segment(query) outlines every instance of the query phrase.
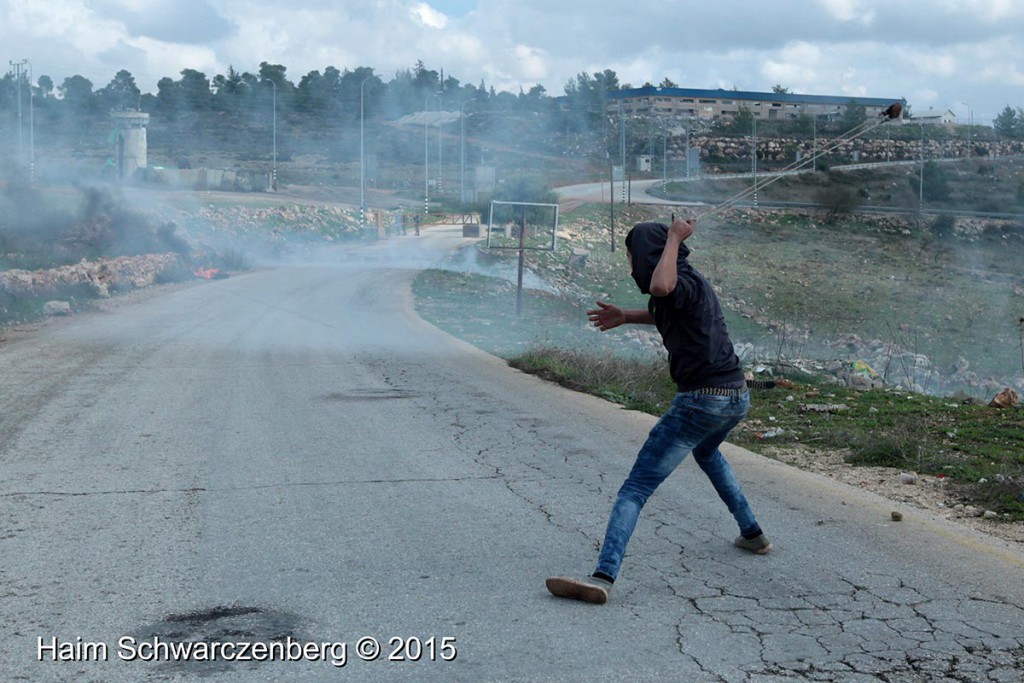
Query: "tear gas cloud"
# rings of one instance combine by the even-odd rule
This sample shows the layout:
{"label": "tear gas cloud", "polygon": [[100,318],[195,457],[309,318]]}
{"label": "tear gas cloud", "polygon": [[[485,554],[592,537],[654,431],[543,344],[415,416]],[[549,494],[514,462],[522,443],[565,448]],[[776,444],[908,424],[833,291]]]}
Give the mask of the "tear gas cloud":
{"label": "tear gas cloud", "polygon": [[[608,177],[611,163],[620,161],[622,135],[628,142],[627,158],[653,156],[648,178],[690,179],[681,190],[689,199],[719,199],[750,185],[749,174],[732,181],[708,181],[710,173],[753,171],[750,137],[703,124],[596,115],[593,106],[558,106],[541,90],[515,96],[461,84],[419,65],[387,81],[368,70],[310,72],[297,87],[285,79],[283,66],[263,63],[259,75],[231,73],[211,79],[187,69],[179,80],[166,79],[156,95],[138,93],[125,71],[97,94],[77,77],[64,81],[59,99],[36,78],[31,139],[9,91],[0,100],[0,236],[5,268],[32,268],[97,256],[165,251],[181,252],[188,268],[379,269],[381,274],[438,268],[515,283],[517,276],[514,258],[481,258],[477,247],[423,240],[413,249],[411,216],[428,209],[463,207],[459,198],[469,196],[468,211],[486,215],[487,197],[550,202],[549,187]],[[985,244],[993,230],[984,216],[970,219],[980,232],[947,237],[948,250],[922,252],[921,258],[945,259],[949,276],[934,281],[944,294],[961,287],[959,276],[988,281],[966,316],[951,298],[950,320],[914,321],[910,330],[893,318],[876,338],[914,356],[931,356],[951,325],[961,328],[962,336],[992,340],[981,347],[993,358],[966,358],[972,375],[960,377],[977,385],[1016,381],[1024,369],[1016,366],[1024,283],[1001,263],[995,270]],[[975,160],[976,176],[997,179],[1014,151],[980,128],[941,135],[906,126],[870,135],[858,149],[863,161],[897,161],[887,185],[860,200],[914,206],[923,172],[920,143],[930,158],[961,158],[985,148],[986,160]],[[116,128],[108,110],[127,105],[149,111],[149,168],[196,178],[210,169],[247,170],[271,184],[275,172],[284,192],[228,192],[163,185],[159,173],[142,182],[132,176],[122,183]],[[822,361],[846,357],[826,339],[859,332],[858,320],[792,324],[790,337],[780,343],[779,325],[757,335],[749,328],[736,332],[737,343],[751,362],[784,348],[790,354],[814,352]],[[758,140],[757,167],[763,174],[792,161],[795,152],[809,153],[793,132],[776,132]],[[524,283],[529,290],[573,298],[579,312],[581,296],[529,261]],[[715,272],[715,223],[709,223],[703,269],[727,283],[727,267]],[[759,259],[759,239],[773,240],[785,231],[766,220],[759,234],[747,236],[750,258]],[[454,115],[438,125],[401,123],[412,114],[442,110]],[[785,178],[759,193],[758,200],[768,203],[796,190]],[[1008,249],[1020,244],[1020,215],[1002,223]],[[914,272],[888,272],[882,253],[872,266],[881,278],[912,281]],[[821,177],[840,178],[837,172],[820,173],[841,161],[839,152],[814,163]],[[862,290],[882,318],[889,313],[876,288]],[[828,261],[800,267],[848,268],[844,255],[830,254]],[[726,285],[723,298],[737,310],[743,310],[739,288]],[[976,213],[981,201],[974,190],[957,208]],[[577,333],[586,320],[550,321]],[[388,238],[368,245],[379,219]],[[819,204],[824,199],[808,190],[799,200]],[[364,194],[368,208],[365,227],[358,207]],[[919,386],[929,391],[949,388],[937,381]],[[406,236],[398,235],[400,215],[407,215]],[[898,371],[917,380],[929,373]],[[700,154],[687,157],[686,142]]]}

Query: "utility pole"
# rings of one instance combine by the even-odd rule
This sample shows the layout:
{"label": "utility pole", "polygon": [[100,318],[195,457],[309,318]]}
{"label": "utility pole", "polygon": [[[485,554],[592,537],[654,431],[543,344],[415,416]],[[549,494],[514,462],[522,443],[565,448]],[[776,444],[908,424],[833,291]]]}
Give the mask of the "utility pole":
{"label": "utility pole", "polygon": [[272,169],[271,184],[272,190],[276,191],[278,186],[277,179],[277,135],[276,131],[277,127],[276,122],[276,96],[277,90],[275,81],[271,79],[270,82],[272,86]]}
{"label": "utility pole", "polygon": [[817,166],[816,167],[817,153],[817,131],[816,129],[817,113],[814,113],[812,117],[813,142],[812,145],[812,171],[816,172]]}
{"label": "utility pole", "polygon": [[616,250],[615,231],[615,212],[614,189],[614,164],[609,163],[609,167],[610,171],[609,180],[610,216],[610,231],[611,239],[610,250],[613,254]]}
{"label": "utility pole", "polygon": [[758,186],[757,169],[757,141],[756,118],[756,113],[752,113],[752,162],[753,184],[753,205],[756,210],[758,207],[758,197],[757,190]]}
{"label": "utility pole", "polygon": [[30,183],[34,183],[35,175],[34,138],[34,96],[32,66],[28,60],[23,60],[28,64],[29,72],[29,92],[30,126],[29,149],[30,147],[29,170],[29,179]]}
{"label": "utility pole", "polygon": [[[440,93],[426,94],[424,108],[424,214],[429,214],[429,122],[430,118],[429,113],[429,102],[431,97],[438,97],[438,102],[439,122],[440,117],[441,104]],[[439,139],[439,162],[438,177],[440,178],[440,154],[441,144]],[[440,123],[438,123],[438,136],[440,139]],[[438,182],[438,194],[440,194],[440,180]]]}
{"label": "utility pole", "polygon": [[[34,182],[35,171],[34,156],[34,96],[32,72],[32,65],[26,58],[17,62],[12,60],[8,62],[12,68],[17,90],[18,146],[18,158],[20,162],[25,160],[23,134],[23,113],[22,98],[23,82],[27,82],[29,89],[29,110],[30,128],[28,166],[30,183]],[[28,75],[26,79],[25,72],[26,66]]]}
{"label": "utility pole", "polygon": [[973,126],[973,108],[968,102],[960,102],[968,108],[968,117],[969,115],[967,133],[967,158],[972,158],[973,154],[971,135]]}
{"label": "utility pole", "polygon": [[364,87],[367,81],[374,77],[372,74],[362,80],[360,84],[360,229],[365,229],[365,216],[366,212],[365,191],[365,159],[364,136]]}
{"label": "utility pole", "polygon": [[686,167],[686,177],[688,181],[691,176],[690,151],[690,128],[691,120],[688,116],[686,120],[686,138],[685,145]]}
{"label": "utility pole", "polygon": [[443,94],[443,90],[437,94],[438,102],[438,158],[437,195],[440,197],[442,193],[443,174],[442,153],[442,147],[443,143],[442,128],[443,118],[441,114],[442,110],[441,94]]}
{"label": "utility pole", "polygon": [[22,80],[23,68],[27,65],[27,60],[21,60],[19,63],[12,60],[8,62],[12,67],[16,85],[17,93],[17,98],[18,160],[22,160],[24,155],[22,115]]}
{"label": "utility pole", "polygon": [[460,105],[460,175],[460,203],[464,205],[466,202],[465,177],[465,106],[473,102],[473,100],[466,99]]}
{"label": "utility pole", "polygon": [[663,145],[662,164],[663,168],[662,189],[663,192],[667,191],[667,147],[668,127],[663,120],[662,125],[664,126],[662,131],[663,135]]}
{"label": "utility pole", "polygon": [[924,158],[925,139],[924,134],[924,127],[923,122],[919,122],[921,136],[920,151],[919,180],[919,220],[923,220],[923,180]]}

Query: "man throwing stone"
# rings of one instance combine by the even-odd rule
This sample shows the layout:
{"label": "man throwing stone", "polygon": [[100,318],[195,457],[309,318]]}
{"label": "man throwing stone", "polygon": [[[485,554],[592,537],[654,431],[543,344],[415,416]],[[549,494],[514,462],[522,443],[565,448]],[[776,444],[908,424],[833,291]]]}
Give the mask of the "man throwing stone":
{"label": "man throwing stone", "polygon": [[734,542],[738,548],[765,555],[771,548],[719,446],[749,411],[749,398],[740,361],[729,338],[721,308],[713,288],[687,260],[690,251],[683,242],[694,233],[696,221],[674,220],[671,226],[650,222],[636,224],[624,238],[633,278],[642,294],[649,295],[647,310],[625,310],[600,300],[588,314],[590,322],[603,332],[625,324],[655,324],[669,353],[670,374],[679,389],[670,407],[652,429],[618,495],[611,512],[595,571],[586,578],[552,577],[545,582],[552,595],[599,604],[607,602],[620,569],[625,550],[646,500],[690,452],[736,521],[741,535]]}

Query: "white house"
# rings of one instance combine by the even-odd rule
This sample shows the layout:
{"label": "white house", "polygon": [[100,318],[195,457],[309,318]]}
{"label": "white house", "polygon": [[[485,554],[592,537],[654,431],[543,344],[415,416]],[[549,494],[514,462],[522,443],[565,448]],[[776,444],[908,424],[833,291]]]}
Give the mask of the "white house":
{"label": "white house", "polygon": [[922,113],[913,113],[911,121],[915,123],[930,124],[938,125],[941,124],[956,124],[956,115],[949,109],[942,111],[930,109]]}

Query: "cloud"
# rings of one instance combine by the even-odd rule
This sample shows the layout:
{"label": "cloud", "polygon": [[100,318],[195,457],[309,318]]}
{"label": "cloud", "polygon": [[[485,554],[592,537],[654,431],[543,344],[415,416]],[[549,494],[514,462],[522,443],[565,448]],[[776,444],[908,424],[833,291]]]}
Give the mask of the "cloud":
{"label": "cloud", "polygon": [[516,45],[513,49],[514,58],[517,66],[516,71],[523,75],[524,79],[533,82],[538,82],[545,79],[548,75],[547,68],[547,60],[545,51],[538,48],[525,45]]}
{"label": "cloud", "polygon": [[157,41],[182,44],[200,44],[227,38],[235,29],[235,24],[224,17],[205,0],[95,0],[94,7],[113,20],[122,23],[129,37],[149,38]]}
{"label": "cloud", "polygon": [[428,4],[421,2],[414,5],[412,9],[412,13],[425,27],[436,29],[444,29],[448,23],[448,17],[443,13],[438,11]]}
{"label": "cloud", "polygon": [[666,76],[683,87],[764,90],[777,83],[803,93],[891,96],[932,92],[936,102],[973,101],[979,120],[989,108],[994,116],[1010,98],[1014,106],[1024,105],[1020,76],[1024,57],[1024,2],[1013,0],[777,0],[769,4],[737,0],[686,4],[669,12],[665,0],[636,0],[627,6],[608,0],[311,0],[291,4],[259,0],[63,0],[0,0],[0,23],[9,56],[30,59],[37,74],[47,73],[57,82],[76,72],[103,84],[121,67],[132,72],[143,91],[154,92],[156,81],[191,67],[212,76],[233,67],[253,72],[262,60],[285,65],[292,81],[314,69],[372,67],[385,79],[421,60],[427,67],[476,85],[483,77],[488,86],[513,91],[539,83],[556,96],[577,73],[612,69],[628,84],[660,83]]}
{"label": "cloud", "polygon": [[870,3],[859,0],[819,0],[820,4],[834,17],[843,22],[852,22],[859,23],[865,26],[869,26],[874,22],[876,15],[875,11],[869,7]]}

